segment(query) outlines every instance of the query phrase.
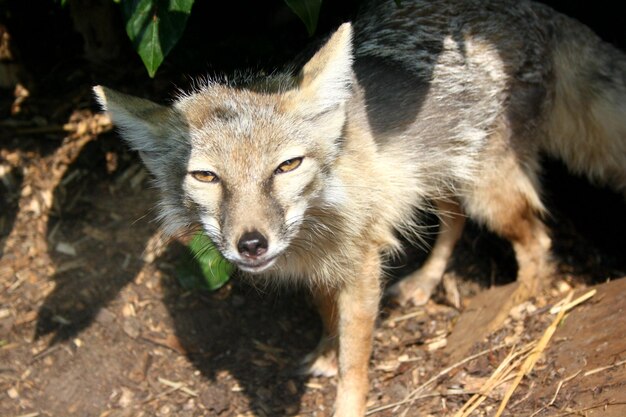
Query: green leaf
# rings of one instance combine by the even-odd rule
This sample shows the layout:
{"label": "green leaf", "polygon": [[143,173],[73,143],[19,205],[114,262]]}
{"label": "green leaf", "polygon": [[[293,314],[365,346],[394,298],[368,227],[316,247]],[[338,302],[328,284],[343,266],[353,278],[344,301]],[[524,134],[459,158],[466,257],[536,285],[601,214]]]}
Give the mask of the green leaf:
{"label": "green leaf", "polygon": [[139,54],[150,76],[153,77],[161,63],[183,34],[194,0],[122,0],[122,6],[123,14],[126,21],[126,31],[136,50]]}
{"label": "green leaf", "polygon": [[190,242],[189,247],[197,262],[205,282],[208,289],[215,290],[227,283],[234,269],[233,265],[226,261],[215,247],[209,238],[203,233],[197,233]]}
{"label": "green leaf", "polygon": [[315,32],[317,26],[322,0],[284,0],[290,9],[299,17],[306,27],[309,36],[312,36]]}

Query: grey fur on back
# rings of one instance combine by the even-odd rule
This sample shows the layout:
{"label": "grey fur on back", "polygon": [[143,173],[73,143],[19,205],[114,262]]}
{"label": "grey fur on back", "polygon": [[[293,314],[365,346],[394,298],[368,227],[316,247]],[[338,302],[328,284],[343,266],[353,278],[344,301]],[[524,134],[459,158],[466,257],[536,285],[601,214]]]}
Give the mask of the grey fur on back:
{"label": "grey fur on back", "polygon": [[[419,160],[425,170],[438,176],[433,183],[436,193],[449,188],[456,190],[470,186],[479,164],[487,162],[482,151],[492,133],[498,129],[506,129],[521,164],[528,164],[531,177],[537,170],[537,151],[543,150],[562,158],[573,171],[584,172],[600,182],[611,182],[618,188],[626,187],[626,179],[620,165],[626,158],[626,141],[621,126],[611,140],[619,145],[601,145],[605,154],[595,162],[577,154],[576,149],[607,134],[591,132],[593,122],[581,122],[577,132],[566,126],[576,124],[588,109],[581,105],[568,108],[569,94],[582,103],[589,98],[590,90],[602,102],[612,101],[622,116],[626,116],[624,79],[626,71],[626,59],[620,51],[603,42],[585,26],[541,4],[527,1],[503,0],[447,0],[439,1],[405,0],[399,8],[393,1],[372,1],[355,21],[355,72],[364,89],[369,121],[381,145],[407,140],[406,149],[420,154]],[[614,161],[610,170],[597,166],[612,157]],[[563,85],[567,72],[572,76]]]}

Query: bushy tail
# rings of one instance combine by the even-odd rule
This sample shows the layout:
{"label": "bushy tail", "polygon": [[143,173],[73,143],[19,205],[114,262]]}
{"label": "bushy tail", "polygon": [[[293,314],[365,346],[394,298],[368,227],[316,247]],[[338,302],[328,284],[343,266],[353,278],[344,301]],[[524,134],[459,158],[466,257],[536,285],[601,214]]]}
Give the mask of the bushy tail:
{"label": "bushy tail", "polygon": [[548,134],[543,148],[550,154],[563,160],[572,171],[587,175],[592,181],[611,186],[626,195],[626,54],[601,40],[587,28],[566,18],[557,25],[559,29],[553,55],[555,88],[552,104],[552,113],[548,123]]}

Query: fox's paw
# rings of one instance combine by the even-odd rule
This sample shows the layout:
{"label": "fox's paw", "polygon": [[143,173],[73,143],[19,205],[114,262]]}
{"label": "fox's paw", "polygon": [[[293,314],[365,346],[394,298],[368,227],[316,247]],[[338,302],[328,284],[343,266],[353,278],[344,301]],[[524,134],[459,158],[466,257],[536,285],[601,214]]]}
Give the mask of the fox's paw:
{"label": "fox's paw", "polygon": [[431,296],[434,289],[431,285],[426,284],[412,280],[405,279],[393,285],[387,289],[386,294],[392,301],[402,306],[410,305],[421,306],[427,303]]}
{"label": "fox's paw", "polygon": [[337,347],[335,342],[329,338],[324,337],[320,342],[315,350],[304,357],[301,363],[300,373],[315,376],[331,377],[337,375],[338,370],[337,363]]}

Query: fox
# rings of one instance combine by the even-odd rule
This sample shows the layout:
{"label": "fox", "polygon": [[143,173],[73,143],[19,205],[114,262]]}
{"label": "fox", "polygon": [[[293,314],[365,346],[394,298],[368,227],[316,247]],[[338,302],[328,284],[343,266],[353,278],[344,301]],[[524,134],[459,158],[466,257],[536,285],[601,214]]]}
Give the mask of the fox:
{"label": "fox", "polygon": [[320,313],[324,331],[318,346],[304,361],[310,374],[338,377],[334,417],[364,417],[368,390],[368,369],[388,257],[400,252],[402,236],[410,241],[420,237],[419,211],[432,210],[439,218],[439,232],[423,266],[386,290],[399,304],[425,304],[440,281],[468,217],[511,242],[518,264],[516,299],[530,298],[548,284],[554,272],[540,181],[542,154],[560,158],[571,171],[626,194],[626,55],[579,22],[539,3],[523,0],[403,0],[399,6],[391,1],[371,1],[353,22],[343,23],[299,70],[233,81],[207,80],[179,95],[171,105],[163,105],[96,85],[95,96],[133,150],[137,150],[160,191],[159,214],[166,235],[200,226],[223,256],[256,283],[286,283],[308,287]]}

